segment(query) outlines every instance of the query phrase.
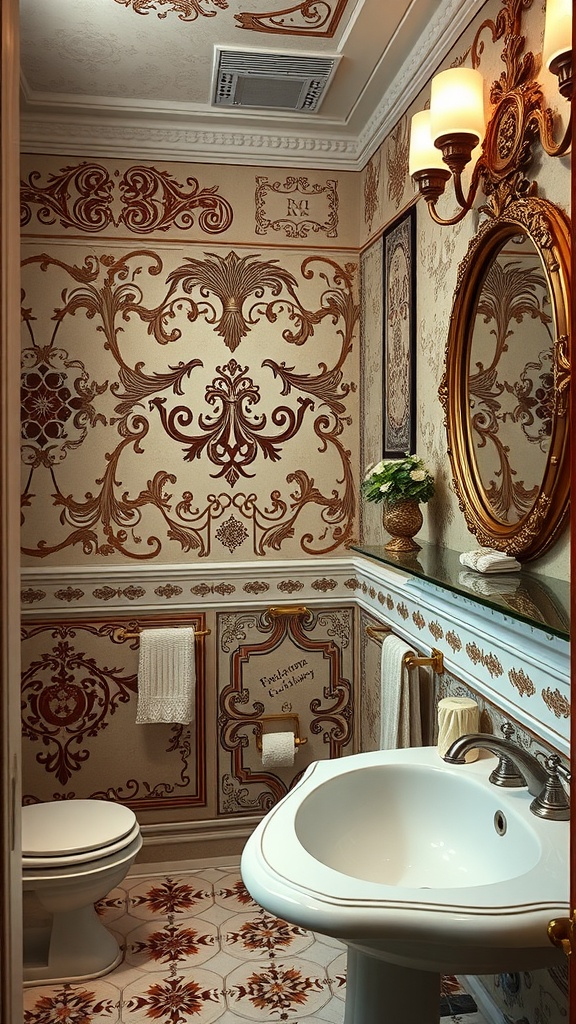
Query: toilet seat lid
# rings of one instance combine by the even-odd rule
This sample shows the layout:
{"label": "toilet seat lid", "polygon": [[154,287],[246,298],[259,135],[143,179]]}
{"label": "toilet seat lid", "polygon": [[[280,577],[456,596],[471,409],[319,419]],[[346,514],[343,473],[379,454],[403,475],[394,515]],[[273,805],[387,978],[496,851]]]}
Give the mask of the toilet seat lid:
{"label": "toilet seat lid", "polygon": [[67,801],[54,801],[25,806],[22,810],[22,856],[27,857],[66,856],[106,847],[122,839],[132,830],[136,822],[136,817],[133,811],[122,805],[108,801],[93,799],[75,799]]}

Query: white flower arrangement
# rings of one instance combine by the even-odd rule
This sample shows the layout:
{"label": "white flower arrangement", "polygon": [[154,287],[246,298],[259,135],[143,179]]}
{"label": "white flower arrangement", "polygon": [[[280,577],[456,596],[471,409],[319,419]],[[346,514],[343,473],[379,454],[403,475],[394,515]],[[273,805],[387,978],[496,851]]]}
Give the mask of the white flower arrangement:
{"label": "white flower arrangement", "polygon": [[362,496],[368,501],[394,503],[413,499],[419,503],[427,503],[434,494],[434,479],[426,468],[422,459],[415,455],[408,455],[400,459],[385,459],[369,469],[361,485]]}

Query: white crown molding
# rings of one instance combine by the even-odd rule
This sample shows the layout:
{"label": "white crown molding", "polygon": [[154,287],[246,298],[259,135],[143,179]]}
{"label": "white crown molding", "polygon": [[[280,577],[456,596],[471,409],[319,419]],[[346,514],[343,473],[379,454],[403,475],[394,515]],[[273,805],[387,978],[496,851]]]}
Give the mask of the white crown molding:
{"label": "white crown molding", "polygon": [[174,160],[180,162],[278,166],[359,171],[406,111],[470,22],[487,0],[444,0],[439,5],[435,18],[408,57],[402,68],[365,124],[355,131],[350,120],[347,126],[328,122],[321,117],[309,121],[310,126],[281,124],[274,130],[252,126],[246,130],[246,119],[236,127],[227,121],[226,126],[218,127],[218,112],[210,112],[211,128],[207,128],[198,111],[135,110],[133,119],[122,115],[111,105],[84,104],[84,109],[70,108],[66,98],[60,107],[47,105],[44,99],[27,92],[21,119],[21,146],[22,152],[61,155],[79,154],[83,157]]}
{"label": "white crown molding", "polygon": [[293,131],[280,134],[263,129],[249,132],[232,128],[224,130],[208,130],[171,123],[166,118],[162,125],[115,119],[111,121],[104,119],[83,120],[71,116],[61,120],[52,114],[43,118],[23,116],[21,124],[21,148],[23,152],[55,155],[77,153],[85,157],[163,160],[193,163],[215,163],[239,165],[257,165],[350,170],[357,170],[356,140],[343,135],[315,136]]}
{"label": "white crown molding", "polygon": [[470,23],[485,4],[487,0],[448,0],[439,6],[433,23],[429,25],[428,31],[413,49],[404,63],[401,74],[396,77],[356,140],[357,144],[356,159],[360,166],[364,165],[406,112]]}

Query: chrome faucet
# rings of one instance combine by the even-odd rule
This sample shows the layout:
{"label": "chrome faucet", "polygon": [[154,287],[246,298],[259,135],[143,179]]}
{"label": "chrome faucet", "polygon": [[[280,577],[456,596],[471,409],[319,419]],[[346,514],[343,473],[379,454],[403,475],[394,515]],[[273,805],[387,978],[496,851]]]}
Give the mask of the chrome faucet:
{"label": "chrome faucet", "polygon": [[537,816],[554,820],[568,820],[570,816],[570,808],[568,798],[560,780],[561,775],[566,782],[570,782],[570,774],[556,754],[552,754],[546,757],[543,764],[533,755],[514,744],[510,738],[512,728],[504,726],[505,736],[501,738],[488,734],[477,733],[465,735],[454,741],[442,757],[448,764],[464,764],[466,754],[472,749],[486,749],[500,758],[498,766],[491,774],[489,779],[493,784],[507,787],[526,786],[534,798],[529,809]]}

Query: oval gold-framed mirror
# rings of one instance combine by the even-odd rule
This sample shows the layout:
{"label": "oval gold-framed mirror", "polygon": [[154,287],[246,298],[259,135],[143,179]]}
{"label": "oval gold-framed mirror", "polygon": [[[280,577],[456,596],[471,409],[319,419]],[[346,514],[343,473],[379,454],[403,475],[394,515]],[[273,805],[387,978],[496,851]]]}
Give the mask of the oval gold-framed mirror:
{"label": "oval gold-framed mirror", "polygon": [[553,204],[534,195],[511,200],[500,214],[485,221],[471,243],[459,269],[445,356],[445,370],[440,388],[454,485],[467,525],[480,544],[513,554],[521,561],[541,556],[557,539],[567,519],[570,487],[569,442],[570,230],[566,215]]}

